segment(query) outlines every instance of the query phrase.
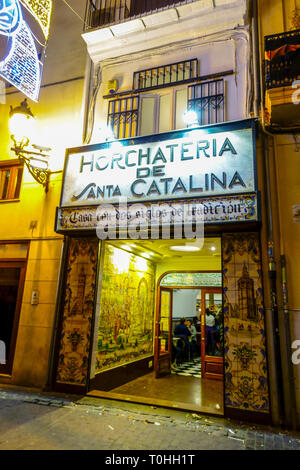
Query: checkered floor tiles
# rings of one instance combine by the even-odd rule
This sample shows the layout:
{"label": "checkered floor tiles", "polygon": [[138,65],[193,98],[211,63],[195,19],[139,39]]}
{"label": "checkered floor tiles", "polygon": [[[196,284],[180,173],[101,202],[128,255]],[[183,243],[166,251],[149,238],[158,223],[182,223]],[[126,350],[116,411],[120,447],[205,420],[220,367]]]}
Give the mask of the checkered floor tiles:
{"label": "checkered floor tiles", "polygon": [[200,378],[201,376],[201,358],[195,358],[194,361],[186,362],[179,364],[175,367],[172,367],[172,374],[180,375],[185,376],[191,376]]}

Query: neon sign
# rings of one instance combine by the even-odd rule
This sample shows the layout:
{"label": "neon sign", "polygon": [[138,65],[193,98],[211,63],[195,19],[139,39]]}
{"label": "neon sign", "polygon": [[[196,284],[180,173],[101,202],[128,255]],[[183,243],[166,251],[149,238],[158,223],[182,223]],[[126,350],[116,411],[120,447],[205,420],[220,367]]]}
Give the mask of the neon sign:
{"label": "neon sign", "polygon": [[[21,1],[15,0],[0,0],[0,75],[6,80],[34,101],[38,101],[45,49],[49,32],[52,4],[52,0],[25,0]],[[35,21],[39,26],[39,32],[36,32],[36,28]],[[30,25],[34,28],[35,34],[32,33]],[[27,22],[24,18],[28,18]]]}

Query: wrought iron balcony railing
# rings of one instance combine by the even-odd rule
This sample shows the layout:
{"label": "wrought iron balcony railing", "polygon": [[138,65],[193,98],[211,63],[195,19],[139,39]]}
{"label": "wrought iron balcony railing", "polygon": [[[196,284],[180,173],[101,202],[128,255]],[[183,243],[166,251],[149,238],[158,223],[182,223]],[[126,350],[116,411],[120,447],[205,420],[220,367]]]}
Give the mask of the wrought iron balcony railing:
{"label": "wrought iron balcony railing", "polygon": [[294,81],[300,79],[300,29],[292,31],[265,37],[265,84],[266,90],[287,86],[291,86]]}
{"label": "wrought iron balcony railing", "polygon": [[125,21],[154,13],[171,8],[172,7],[192,3],[199,0],[87,0],[85,18],[85,32],[91,29],[121,23]]}

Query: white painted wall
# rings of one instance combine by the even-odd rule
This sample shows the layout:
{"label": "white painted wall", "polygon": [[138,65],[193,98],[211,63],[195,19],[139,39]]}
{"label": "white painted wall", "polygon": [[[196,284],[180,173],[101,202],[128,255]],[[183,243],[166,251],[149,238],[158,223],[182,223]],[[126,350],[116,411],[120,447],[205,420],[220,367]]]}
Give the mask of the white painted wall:
{"label": "white painted wall", "polygon": [[216,2],[202,0],[185,6],[168,10],[159,14],[147,16],[141,20],[130,21],[125,24],[103,28],[85,33],[83,37],[87,44],[88,51],[96,69],[100,66],[100,82],[94,110],[94,130],[91,143],[98,143],[100,139],[99,129],[107,124],[108,100],[102,97],[108,94],[108,81],[117,79],[119,85],[118,92],[132,90],[134,72],[186,60],[197,58],[200,64],[200,76],[221,73],[232,69],[234,74],[225,77],[226,87],[226,104],[225,121],[232,121],[239,120],[250,117],[249,99],[251,95],[250,82],[249,58],[250,54],[249,28],[246,23],[247,13],[247,1],[220,0]]}
{"label": "white painted wall", "polygon": [[172,315],[173,319],[179,319],[182,317],[192,317],[196,316],[196,298],[199,293],[199,289],[181,289],[175,290],[174,288],[173,293],[173,306]]}

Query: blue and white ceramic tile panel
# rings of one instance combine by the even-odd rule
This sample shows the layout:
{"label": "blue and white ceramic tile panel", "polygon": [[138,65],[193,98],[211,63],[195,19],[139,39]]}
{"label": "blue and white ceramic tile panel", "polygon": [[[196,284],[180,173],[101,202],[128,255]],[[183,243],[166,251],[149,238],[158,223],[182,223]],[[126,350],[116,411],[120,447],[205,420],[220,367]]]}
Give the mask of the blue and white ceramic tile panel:
{"label": "blue and white ceramic tile panel", "polygon": [[226,234],[222,237],[223,267],[224,318],[225,374],[225,407],[246,411],[266,413],[270,413],[268,386],[266,350],[265,325],[262,284],[261,259],[259,237],[257,233],[239,233],[234,234]]}
{"label": "blue and white ceramic tile panel", "polygon": [[62,326],[59,349],[59,356],[56,379],[57,383],[69,384],[79,386],[85,386],[87,381],[88,371],[88,359],[90,347],[91,335],[91,328],[93,313],[97,265],[98,243],[98,239],[80,238],[71,238],[70,243],[65,286],[64,295]]}

